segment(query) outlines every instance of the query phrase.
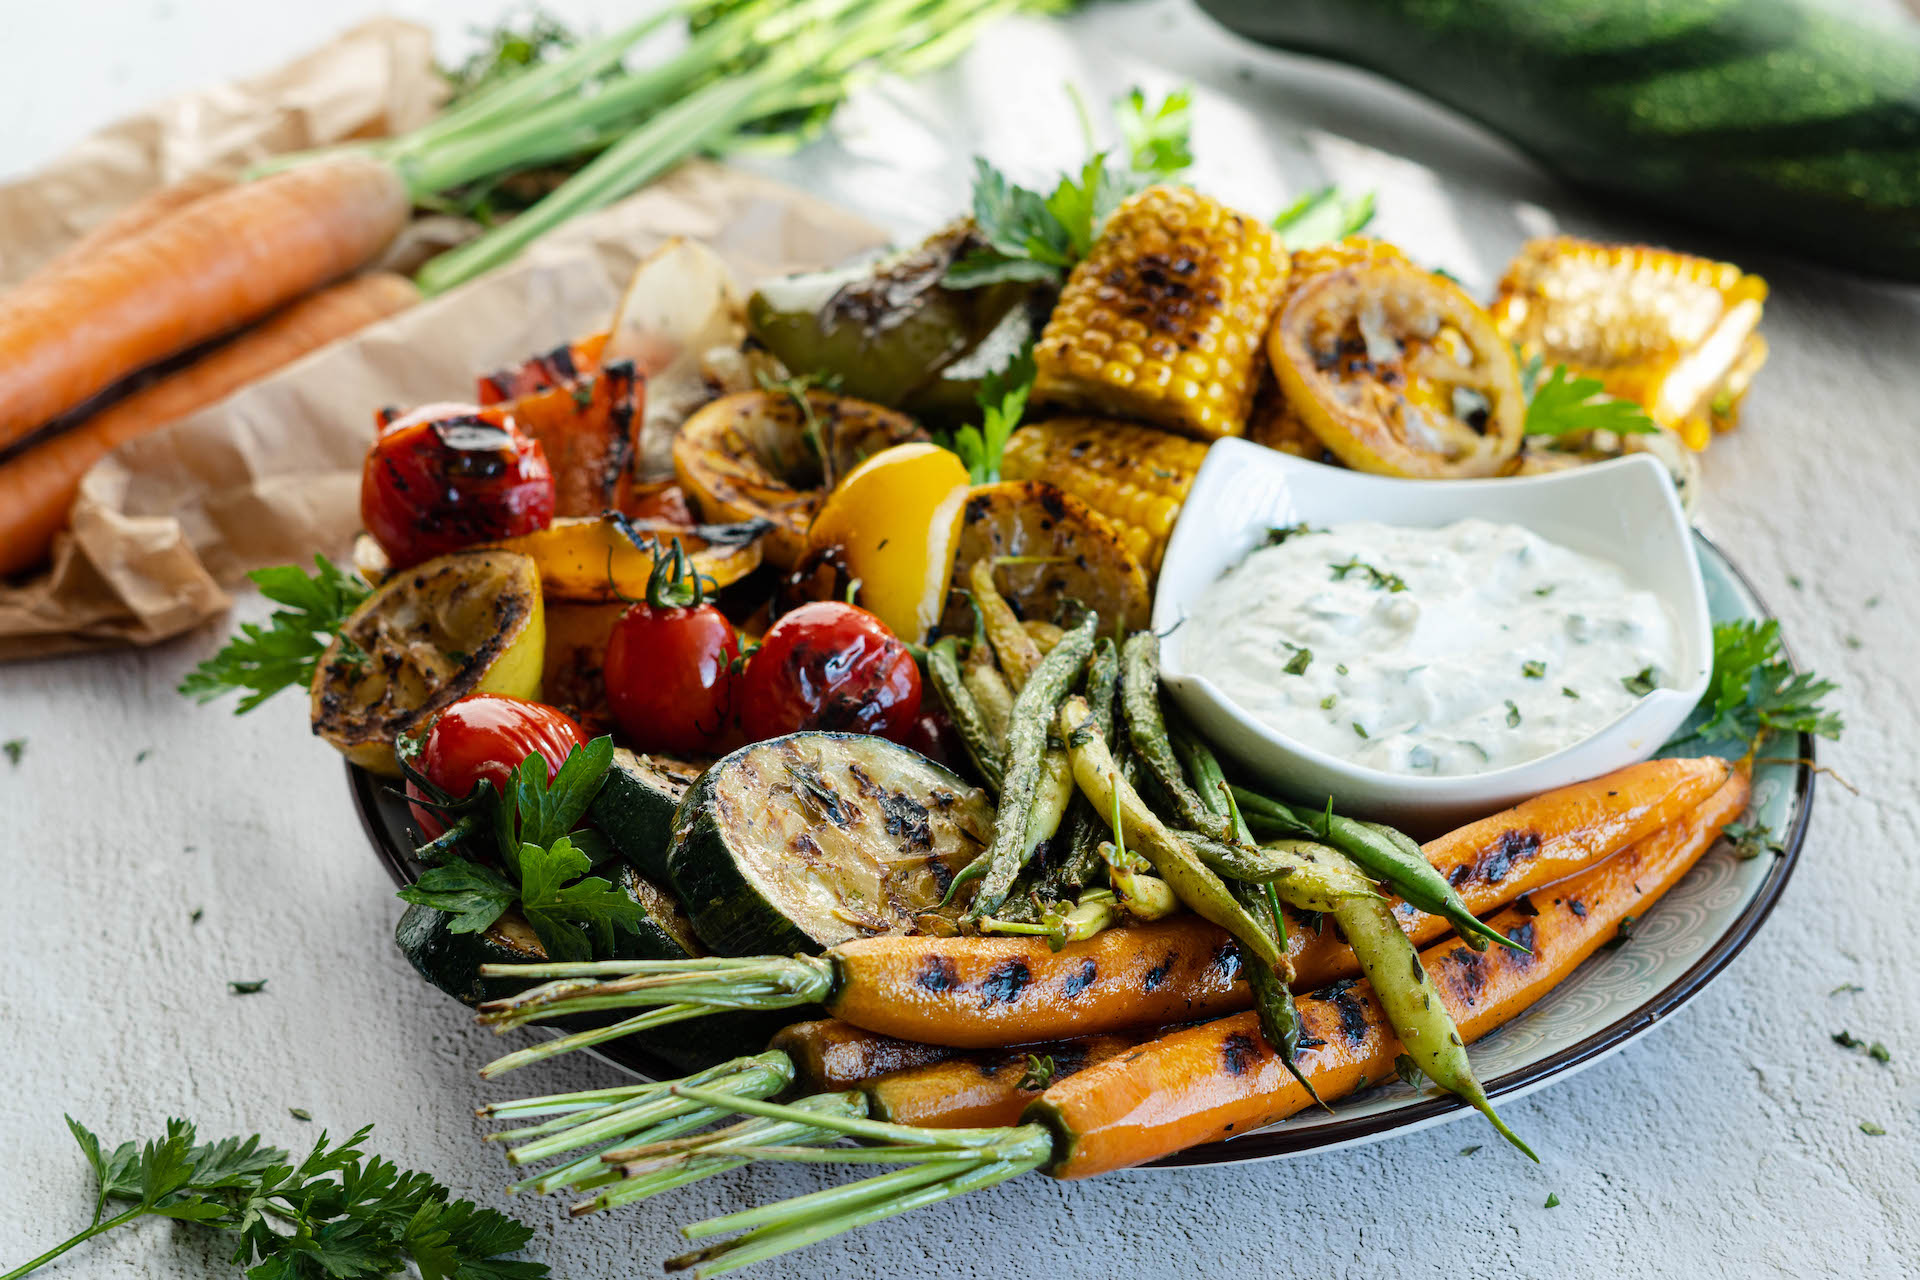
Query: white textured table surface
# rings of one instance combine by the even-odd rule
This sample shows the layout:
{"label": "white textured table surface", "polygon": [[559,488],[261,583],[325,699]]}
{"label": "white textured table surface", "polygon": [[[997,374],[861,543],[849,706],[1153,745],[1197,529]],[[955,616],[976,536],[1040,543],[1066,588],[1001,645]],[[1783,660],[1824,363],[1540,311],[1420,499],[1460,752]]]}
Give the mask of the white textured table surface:
{"label": "white textured table surface", "polygon": [[[770,1276],[1249,1275],[1559,1277],[1816,1275],[1890,1277],[1920,1274],[1920,1001],[1913,996],[1920,735],[1920,298],[1745,254],[1774,284],[1765,324],[1774,350],[1741,432],[1712,449],[1703,522],[1773,603],[1801,660],[1840,681],[1850,730],[1824,757],[1861,789],[1858,798],[1824,783],[1804,860],[1771,921],[1727,973],[1668,1023],[1595,1068],[1506,1109],[1544,1157],[1536,1168],[1503,1150],[1473,1121],[1348,1152],[1261,1166],[1120,1175],[1072,1186],[1034,1177],[852,1235],[761,1271]],[[569,1223],[550,1201],[504,1201],[504,1168],[468,1113],[478,1099],[608,1082],[610,1070],[584,1060],[487,1087],[473,1073],[500,1045],[414,976],[388,940],[397,905],[350,809],[337,757],[305,732],[302,705],[287,696],[246,718],[188,707],[171,688],[219,639],[211,630],[147,652],[0,667],[0,738],[28,741],[17,768],[0,761],[0,934],[15,939],[0,1002],[0,1266],[16,1263],[82,1225],[92,1187],[59,1117],[69,1111],[112,1140],[153,1135],[170,1113],[194,1116],[207,1136],[259,1130],[286,1146],[374,1121],[376,1150],[535,1223],[534,1252],[567,1276],[652,1275],[682,1221],[821,1185],[810,1170],[746,1170],[601,1219]],[[1006,27],[933,83],[863,98],[833,141],[777,167],[783,175],[913,233],[959,206],[973,149],[1031,177],[1078,155],[1077,133],[1059,83],[1076,79],[1096,102],[1129,83],[1198,82],[1199,183],[1255,210],[1330,178],[1379,190],[1379,231],[1482,285],[1525,235],[1547,226],[1716,246],[1598,213],[1554,190],[1499,147],[1358,76],[1241,47],[1176,3],[1099,7],[1064,28]],[[13,6],[0,173],[24,170],[119,111],[208,78],[265,68],[375,6],[152,2]],[[219,1245],[197,1229],[152,1222],[98,1241],[47,1274],[107,1279],[228,1274]],[[404,4],[453,40],[471,19],[455,0]],[[1829,1039],[1842,1027],[1891,1047],[1884,1066]],[[606,22],[625,4],[555,5]],[[264,994],[229,996],[227,980],[261,978]]]}

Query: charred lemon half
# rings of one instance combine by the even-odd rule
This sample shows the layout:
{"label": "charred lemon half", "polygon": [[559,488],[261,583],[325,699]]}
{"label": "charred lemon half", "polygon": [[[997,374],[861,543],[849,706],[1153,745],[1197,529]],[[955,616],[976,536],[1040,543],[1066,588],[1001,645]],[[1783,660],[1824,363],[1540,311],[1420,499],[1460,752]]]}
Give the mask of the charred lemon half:
{"label": "charred lemon half", "polygon": [[453,701],[479,691],[527,698],[540,696],[546,625],[538,571],[531,557],[499,549],[453,552],[390,577],[355,610],[320,659],[311,688],[312,729],[357,765],[391,777],[400,774],[393,744],[399,734],[417,730]]}

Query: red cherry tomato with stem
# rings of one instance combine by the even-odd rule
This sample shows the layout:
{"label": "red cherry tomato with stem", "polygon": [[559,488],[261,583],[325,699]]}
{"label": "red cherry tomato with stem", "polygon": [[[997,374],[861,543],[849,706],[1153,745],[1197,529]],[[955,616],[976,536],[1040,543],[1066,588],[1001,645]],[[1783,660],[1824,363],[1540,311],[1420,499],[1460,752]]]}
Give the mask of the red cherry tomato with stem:
{"label": "red cherry tomato with stem", "polygon": [[710,753],[723,745],[733,730],[740,641],[732,624],[715,606],[705,603],[705,583],[675,538],[669,553],[657,555],[644,600],[632,604],[617,622],[610,636],[602,667],[608,705],[625,738],[638,750],[690,754]]}
{"label": "red cherry tomato with stem", "polygon": [[779,618],[749,660],[741,689],[741,723],[752,741],[803,730],[830,730],[881,735],[902,742],[910,739],[921,704],[921,682],[918,667],[909,649],[874,614],[849,604],[829,601],[804,604]]}
{"label": "red cherry tomato with stem", "polygon": [[[501,791],[511,773],[530,755],[538,754],[546,760],[550,782],[574,747],[586,744],[587,734],[570,716],[548,705],[491,693],[477,693],[453,702],[433,723],[415,767],[431,784],[455,798],[467,798],[483,779]],[[429,796],[411,779],[407,787],[412,814],[429,840],[440,836],[449,825],[441,812],[418,802]]]}
{"label": "red cherry tomato with stem", "polygon": [[550,525],[555,507],[555,483],[541,444],[525,434],[505,408],[439,404],[425,407],[385,425],[366,455],[361,482],[362,524],[387,553],[395,568],[405,568],[464,547],[535,532]]}

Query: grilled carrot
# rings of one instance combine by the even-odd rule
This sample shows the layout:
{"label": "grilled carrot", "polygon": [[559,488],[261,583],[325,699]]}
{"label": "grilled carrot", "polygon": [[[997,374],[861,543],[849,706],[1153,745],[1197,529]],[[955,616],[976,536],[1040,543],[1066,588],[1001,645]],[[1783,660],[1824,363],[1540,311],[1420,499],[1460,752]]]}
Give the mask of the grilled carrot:
{"label": "grilled carrot", "polygon": [[43,559],[66,520],[82,477],[94,463],[126,441],[141,436],[220,399],[304,355],[412,304],[419,296],[411,283],[399,276],[377,273],[353,279],[302,299],[173,374],[150,385],[0,465],[0,576],[28,567]]}
{"label": "grilled carrot", "polygon": [[1239,949],[1223,931],[1198,917],[1183,915],[1152,923],[1110,930],[1054,953],[1043,940],[1017,937],[971,938],[878,937],[846,943],[834,951],[840,989],[827,1006],[836,1017],[885,1034],[970,1048],[994,1047],[1137,1027],[1156,1026],[1247,1006]]}
{"label": "grilled carrot", "polygon": [[969,1054],[875,1078],[856,1085],[867,1097],[867,1115],[891,1123],[946,1129],[1006,1125],[1017,1122],[1025,1106],[1051,1084],[1130,1050],[1141,1041],[1139,1036],[1105,1035],[986,1053]]}
{"label": "grilled carrot", "polygon": [[[717,1273],[797,1249],[860,1225],[980,1189],[1037,1169],[1063,1180],[1116,1170],[1273,1123],[1307,1105],[1309,1087],[1336,1098],[1385,1077],[1402,1047],[1367,983],[1342,983],[1301,1004],[1312,1043],[1301,1045],[1307,1079],[1292,1079],[1262,1038],[1257,1014],[1237,1014],[1123,1051],[1052,1084],[1010,1124],[970,1125],[976,1114],[960,1109],[914,1126],[874,1116],[869,1092],[822,1093],[788,1104],[767,1102],[763,1094],[689,1082],[662,1085],[665,1097],[640,1120],[651,1125],[666,1107],[746,1116],[735,1125],[689,1138],[672,1136],[608,1154],[626,1177],[574,1210],[576,1214],[637,1200],[758,1159],[906,1166],[856,1183],[685,1225],[681,1233],[693,1242],[738,1233],[668,1261],[668,1268]],[[1550,903],[1512,908],[1494,922],[1525,948],[1478,952],[1456,939],[1431,947],[1422,957],[1461,1042],[1477,1038],[1534,1004],[1619,929],[1630,913],[1646,910],[1686,873],[1746,803],[1749,779],[1743,769],[1691,813],[1559,886]],[[601,1186],[614,1177],[581,1160],[533,1182]],[[568,1109],[605,1102],[601,1093],[517,1103]],[[836,1136],[863,1139],[879,1149],[825,1146]],[[548,1139],[569,1151],[586,1139],[567,1134]],[[576,1123],[574,1132],[605,1139],[596,1122]]]}
{"label": "grilled carrot", "polygon": [[[1194,916],[1111,929],[1053,952],[1040,938],[888,936],[856,939],[816,956],[657,962],[618,961],[484,967],[483,975],[532,979],[612,978],[596,987],[573,980],[482,1005],[481,1020],[503,1029],[585,1008],[654,1007],[628,1023],[545,1043],[490,1064],[490,1074],[648,1026],[697,1015],[702,1007],[796,1008],[819,1002],[834,1016],[887,1036],[964,1048],[983,1048],[1155,1026],[1247,1008],[1250,996],[1241,976],[1242,954],[1227,933]],[[1731,766],[1711,756],[1697,760],[1655,761],[1552,793],[1471,826],[1473,838],[1444,837],[1427,848],[1476,914],[1490,912],[1658,830],[1689,795],[1697,805],[1727,780]],[[1287,939],[1298,987],[1315,987],[1359,971],[1352,951],[1331,927],[1316,931],[1296,921]],[[1444,933],[1446,921],[1397,908],[1395,916],[1418,942]],[[1627,815],[1595,808],[1587,796],[1595,794]],[[1553,796],[1567,796],[1566,805],[1544,804]]]}
{"label": "grilled carrot", "polygon": [[792,1024],[775,1034],[768,1047],[786,1053],[793,1062],[799,1079],[811,1093],[844,1090],[875,1077],[943,1062],[959,1052],[951,1048],[903,1040],[871,1032],[837,1019],[821,1019]]}
{"label": "grilled carrot", "polygon": [[344,157],[307,164],[197,200],[158,223],[69,264],[34,276],[10,291],[0,315],[0,445],[10,444],[143,366],[235,329],[364,264],[398,233],[410,209],[405,185],[393,167],[362,157]]}
{"label": "grilled carrot", "polygon": [[187,206],[207,196],[226,190],[235,184],[233,178],[216,170],[204,170],[149,191],[121,209],[41,265],[36,274],[60,269],[85,259],[109,245],[145,231]]}
{"label": "grilled carrot", "polygon": [[[1054,1155],[1044,1170],[1059,1178],[1078,1178],[1126,1167],[1275,1123],[1311,1104],[1308,1095],[1261,1039],[1254,1014],[1242,1013],[1174,1033],[1056,1084],[1029,1107],[1024,1120],[1045,1125],[1054,1135]],[[1607,939],[1627,915],[1645,911],[1684,875],[1746,804],[1749,786],[1743,773],[1734,775],[1693,812],[1523,906],[1508,908],[1494,924],[1529,947],[1532,954],[1502,949],[1478,953],[1454,938],[1422,952],[1422,961],[1464,1039],[1472,1041],[1517,1015],[1552,989]],[[1321,1043],[1304,1047],[1297,1062],[1324,1098],[1338,1097],[1390,1075],[1401,1046],[1390,1032],[1384,1012],[1365,983],[1342,983],[1299,1002],[1306,1035]]]}

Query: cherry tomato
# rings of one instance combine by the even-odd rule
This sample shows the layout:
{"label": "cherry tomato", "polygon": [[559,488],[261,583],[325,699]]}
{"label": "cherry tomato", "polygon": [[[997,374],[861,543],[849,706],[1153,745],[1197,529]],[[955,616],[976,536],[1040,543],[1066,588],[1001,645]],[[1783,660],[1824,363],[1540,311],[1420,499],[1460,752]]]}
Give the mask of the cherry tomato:
{"label": "cherry tomato", "polygon": [[638,603],[627,609],[612,631],[605,654],[603,672],[608,705],[624,736],[639,750],[691,754],[711,752],[725,737],[733,724],[738,638],[730,621],[710,604],[685,607]]}
{"label": "cherry tomato", "polygon": [[[545,759],[550,782],[573,748],[588,741],[585,732],[570,716],[548,705],[491,693],[477,693],[453,702],[432,725],[415,768],[430,782],[451,796],[465,798],[484,779],[498,790],[526,757],[537,753]],[[418,803],[426,794],[410,780],[407,789],[413,815],[429,840],[445,831],[447,824],[440,812]]]}
{"label": "cherry tomato", "polygon": [[751,740],[761,740],[796,731],[813,729],[868,733],[905,741],[915,724],[921,698],[919,669],[907,647],[874,615],[853,605],[829,601],[806,604],[782,616],[767,633],[763,644],[749,660],[740,691],[742,725]]}
{"label": "cherry tomato", "polygon": [[366,456],[361,483],[361,513],[364,526],[387,553],[395,568],[404,568],[469,545],[530,533],[549,526],[555,508],[555,483],[541,444],[525,435],[504,408],[439,404],[417,410],[385,425]]}
{"label": "cherry tomato", "polygon": [[971,772],[973,767],[957,731],[944,711],[937,709],[921,711],[904,740],[903,744],[953,771],[964,774]]}

